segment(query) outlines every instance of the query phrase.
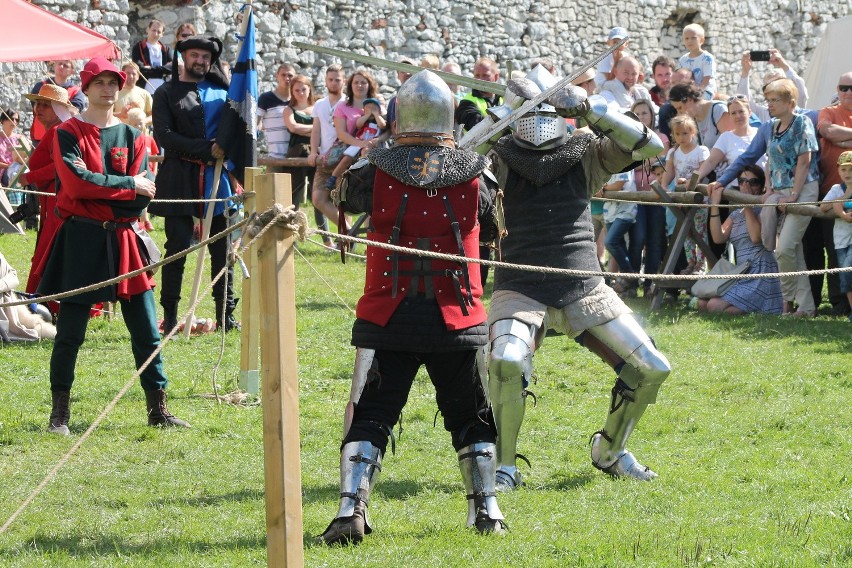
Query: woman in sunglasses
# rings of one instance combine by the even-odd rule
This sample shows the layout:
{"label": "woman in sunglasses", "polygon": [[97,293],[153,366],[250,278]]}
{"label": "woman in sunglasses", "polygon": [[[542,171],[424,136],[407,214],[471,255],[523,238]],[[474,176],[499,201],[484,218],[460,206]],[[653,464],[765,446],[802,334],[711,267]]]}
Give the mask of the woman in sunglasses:
{"label": "woman in sunglasses", "polygon": [[[751,111],[747,96],[737,94],[727,99],[727,111],[734,128],[729,131],[722,132],[715,144],[711,149],[709,158],[703,162],[699,170],[699,174],[702,179],[715,170],[719,175],[746,150],[757,132],[757,128],[750,126],[749,119]],[[758,160],[757,165],[763,167],[766,161],[765,155]],[[737,179],[728,184],[728,188],[737,188]]]}
{"label": "woman in sunglasses", "polygon": [[[763,247],[761,236],[761,225],[758,211],[754,208],[748,207],[733,210],[723,223],[720,218],[720,204],[724,188],[716,184],[710,192],[710,212],[708,218],[708,228],[713,242],[720,244],[730,242],[733,246],[737,264],[750,262],[749,274],[761,274],[778,273],[778,267],[774,254]],[[699,311],[733,314],[754,313],[781,314],[783,305],[780,278],[738,279],[720,296],[699,300],[698,307]],[[761,196],[765,190],[765,176],[762,168],[754,165],[744,167],[738,178],[740,192]]]}

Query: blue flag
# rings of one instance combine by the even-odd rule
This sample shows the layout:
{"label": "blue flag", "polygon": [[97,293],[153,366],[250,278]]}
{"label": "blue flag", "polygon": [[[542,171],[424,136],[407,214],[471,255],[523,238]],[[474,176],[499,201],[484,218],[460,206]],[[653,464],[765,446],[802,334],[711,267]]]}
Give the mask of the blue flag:
{"label": "blue flag", "polygon": [[255,25],[251,6],[245,5],[240,11],[249,15],[245,35],[239,38],[242,42],[236,64],[232,71],[227,103],[223,111],[217,135],[217,141],[233,165],[232,173],[243,185],[245,168],[256,166],[257,162],[256,142],[257,102],[258,91],[256,65]]}

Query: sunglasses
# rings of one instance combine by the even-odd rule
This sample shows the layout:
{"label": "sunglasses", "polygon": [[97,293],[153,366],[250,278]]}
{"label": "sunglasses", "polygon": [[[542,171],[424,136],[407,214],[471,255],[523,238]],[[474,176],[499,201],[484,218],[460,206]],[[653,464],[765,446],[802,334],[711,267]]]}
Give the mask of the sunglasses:
{"label": "sunglasses", "polygon": [[186,34],[182,34],[179,36],[181,39],[185,39],[193,36],[192,35],[191,33],[184,33]]}
{"label": "sunglasses", "polygon": [[838,85],[837,89],[841,92],[848,92],[852,91],[852,85]]}
{"label": "sunglasses", "polygon": [[744,95],[740,94],[737,94],[732,96],[727,99],[727,103],[729,104],[736,101],[747,101],[748,97]]}
{"label": "sunglasses", "polygon": [[753,187],[758,187],[761,183],[758,178],[739,177],[737,180],[740,185],[744,185],[747,184]]}

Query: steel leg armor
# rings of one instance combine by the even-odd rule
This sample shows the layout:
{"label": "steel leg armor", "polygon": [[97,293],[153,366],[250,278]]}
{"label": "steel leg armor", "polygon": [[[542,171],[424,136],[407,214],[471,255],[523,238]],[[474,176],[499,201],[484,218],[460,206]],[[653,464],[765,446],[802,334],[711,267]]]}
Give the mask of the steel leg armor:
{"label": "steel leg armor", "polygon": [[473,526],[481,533],[503,533],[505,529],[504,517],[497,503],[496,497],[495,476],[496,464],[494,443],[480,442],[465,447],[457,451],[459,464],[466,491],[469,508],[467,523],[468,527]]}
{"label": "steel leg armor", "polygon": [[326,544],[357,544],[362,541],[364,535],[372,533],[367,514],[367,509],[369,496],[377,480],[381,467],[381,450],[366,441],[357,441],[344,444],[341,453],[340,477],[341,497],[338,511],[335,518],[320,538]]}
{"label": "steel leg armor", "polygon": [[624,314],[613,320],[587,331],[619,356],[624,362],[612,392],[610,410],[603,429],[592,437],[592,461],[595,466],[613,475],[648,480],[658,476],[654,472],[638,463],[631,453],[626,450],[627,440],[648,405],[654,403],[660,387],[672,370],[665,356],[657,350],[652,341],[631,315]]}
{"label": "steel leg armor", "polygon": [[510,490],[522,484],[521,475],[516,465],[517,442],[525,411],[525,399],[524,392],[529,383],[533,367],[533,357],[536,327],[513,319],[505,319],[495,322],[490,329],[490,347],[488,371],[489,379],[487,388],[498,433],[497,440],[497,483],[500,490]]}

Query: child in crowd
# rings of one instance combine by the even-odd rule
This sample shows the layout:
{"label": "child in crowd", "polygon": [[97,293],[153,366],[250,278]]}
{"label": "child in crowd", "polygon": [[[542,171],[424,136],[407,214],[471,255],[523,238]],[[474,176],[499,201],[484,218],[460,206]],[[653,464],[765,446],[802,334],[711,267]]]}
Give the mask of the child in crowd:
{"label": "child in crowd", "polygon": [[[824,204],[821,208],[825,211],[833,208],[836,214],[833,232],[834,244],[838,260],[838,266],[842,268],[852,268],[852,151],[845,151],[838,157],[838,167],[841,183],[833,185],[825,197],[823,201],[844,200],[831,204]],[[846,295],[851,308],[852,306],[852,272],[840,272],[840,288]],[[852,314],[848,317],[852,322]]]}
{"label": "child in crowd", "polygon": [[712,100],[717,90],[716,81],[716,61],[713,55],[702,49],[705,39],[705,32],[703,27],[695,23],[687,25],[683,30],[682,35],[683,42],[688,52],[679,58],[677,67],[689,69],[692,73],[694,82],[702,90],[706,100]]}
{"label": "child in crowd", "polygon": [[[126,118],[122,121],[142,132],[141,136],[148,151],[149,156],[154,156],[159,154],[159,148],[153,137],[148,133],[147,124],[147,116],[143,110],[139,108],[132,108],[127,111]],[[146,208],[140,218],[140,226],[147,231],[154,230]],[[156,175],[158,163],[149,161],[148,166],[151,176]]]}
{"label": "child in crowd", "polygon": [[[627,41],[611,54],[606,56],[598,65],[595,80],[596,84],[600,87],[606,82],[615,78],[615,66],[622,57],[628,54],[626,51],[629,41]],[[628,31],[623,27],[613,27],[610,31],[606,42],[608,47],[612,47],[622,39],[628,37]]]}
{"label": "child in crowd", "polygon": [[[709,151],[706,147],[697,144],[698,127],[693,118],[687,115],[677,115],[670,122],[673,141],[673,145],[667,154],[665,172],[663,176],[662,185],[667,188],[673,180],[683,184],[687,183],[692,174],[699,169],[703,161],[709,157]],[[704,255],[693,238],[687,236],[684,245],[688,266],[680,273],[685,274],[700,273],[703,269],[705,260]],[[707,237],[707,209],[699,208],[694,217],[694,227],[698,234]]]}
{"label": "child in crowd", "polygon": [[[387,123],[381,113],[381,102],[374,98],[366,98],[363,104],[363,115],[357,119],[356,124],[358,129],[355,137],[360,140],[372,140],[379,136],[387,127]],[[346,172],[362,151],[367,149],[352,144],[344,151],[343,155],[326,183],[327,189],[334,189],[338,178]]]}
{"label": "child in crowd", "polygon": [[[626,235],[635,222],[638,208],[637,203],[633,202],[604,202],[604,219],[607,231],[605,241],[606,249],[617,264],[619,273],[634,273],[638,271],[638,267],[634,267],[631,263],[626,242]],[[603,188],[603,196],[607,198],[607,192],[624,191],[636,191],[633,170],[612,175]],[[638,279],[630,279],[618,278],[611,288],[623,297],[637,297]]]}

